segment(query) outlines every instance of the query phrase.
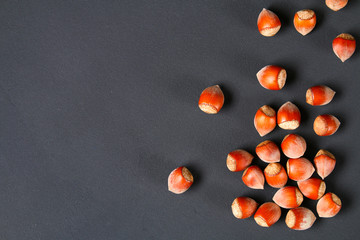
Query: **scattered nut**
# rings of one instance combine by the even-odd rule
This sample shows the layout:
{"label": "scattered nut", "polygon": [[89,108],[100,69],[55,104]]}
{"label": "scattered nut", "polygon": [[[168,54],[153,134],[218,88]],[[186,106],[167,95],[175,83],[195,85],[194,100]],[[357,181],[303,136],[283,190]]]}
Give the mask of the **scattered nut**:
{"label": "scattered nut", "polygon": [[279,148],[273,141],[267,140],[257,145],[257,146],[255,150],[258,157],[263,161],[267,163],[281,162],[280,161],[280,152]]}
{"label": "scattered nut", "polygon": [[289,134],[285,136],[281,144],[281,148],[284,154],[289,158],[298,158],[303,156],[306,150],[306,142],[304,138],[299,135],[295,134]]}
{"label": "scattered nut", "polygon": [[276,223],[280,218],[281,216],[281,210],[279,206],[274,203],[270,202],[268,202],[263,204],[257,209],[257,210],[254,216],[254,219],[259,226],[265,227],[269,227]]}
{"label": "scattered nut", "polygon": [[255,128],[261,137],[262,137],[271,132],[276,126],[276,111],[269,106],[265,105],[258,109],[258,110],[255,115],[254,120],[254,124]]}
{"label": "scattered nut", "polygon": [[340,125],[340,122],[335,116],[326,114],[324,115],[319,115],[314,121],[313,128],[316,134],[320,136],[329,136],[335,133],[338,129]]}
{"label": "scattered nut", "polygon": [[298,207],[290,210],[289,211],[286,216],[285,222],[288,227],[295,230],[304,230],[308,229],[312,226],[316,219],[316,218],[312,211],[306,208],[302,207]]}
{"label": "scattered nut", "polygon": [[343,62],[344,62],[352,56],[355,51],[356,47],[356,43],[355,39],[352,35],[345,33],[343,33],[339,35],[334,39],[332,44],[333,50],[336,56]]}
{"label": "scattered nut", "polygon": [[331,153],[325,150],[321,149],[322,150],[319,150],[314,159],[314,162],[316,170],[319,176],[323,179],[325,178],[334,170],[336,162],[335,156]]}
{"label": "scattered nut", "polygon": [[220,85],[216,85],[207,88],[201,93],[198,105],[200,109],[204,112],[208,114],[215,114],[219,112],[222,107],[224,103],[224,96],[222,91],[219,86]]}
{"label": "scattered nut", "polygon": [[326,4],[331,10],[336,11],[337,11],[343,8],[347,5],[348,1],[349,0],[325,0]]}
{"label": "scattered nut", "polygon": [[168,190],[176,194],[180,194],[183,193],[188,190],[193,183],[193,177],[190,171],[185,167],[179,167],[177,168],[171,172],[168,178]]}
{"label": "scattered nut", "polygon": [[269,37],[273,36],[279,31],[281,27],[281,23],[277,15],[271,11],[264,8],[263,9],[259,15],[258,18],[257,23],[259,32],[264,36]]}
{"label": "scattered nut", "polygon": [[304,36],[311,32],[314,28],[316,24],[316,16],[314,11],[313,10],[305,9],[306,10],[301,10],[299,11],[295,14],[293,22],[296,30],[301,34]]}
{"label": "scattered nut", "polygon": [[317,200],[321,198],[324,194],[326,189],[326,185],[324,181],[320,179],[316,178],[311,178],[304,181],[300,181],[297,183],[300,190],[304,196],[308,198],[313,200]]}
{"label": "scattered nut", "polygon": [[315,169],[310,161],[305,158],[301,157],[303,158],[290,159],[288,160],[286,165],[287,169],[288,177],[293,180],[296,181],[303,181],[311,177],[315,170]]}
{"label": "scattered nut", "polygon": [[288,177],[286,172],[283,166],[279,163],[271,163],[265,168],[264,173],[266,181],[271,187],[276,188],[281,188],[285,186],[288,180]]}
{"label": "scattered nut", "polygon": [[267,89],[272,90],[279,90],[283,88],[286,82],[287,74],[285,69],[278,66],[270,65],[263,67],[256,75],[259,82],[261,86]]}
{"label": "scattered nut", "polygon": [[265,181],[264,176],[262,171],[258,166],[254,165],[249,167],[244,171],[242,178],[244,184],[250,188],[255,189],[264,189],[264,183]]}
{"label": "scattered nut", "polygon": [[226,163],[229,170],[233,172],[236,172],[241,171],[248,167],[251,163],[254,157],[248,152],[244,150],[240,149],[232,151],[228,154]]}
{"label": "scattered nut", "polygon": [[293,130],[299,127],[301,119],[301,115],[299,110],[297,106],[292,103],[288,101],[280,107],[277,113],[277,123],[280,128],[287,130]]}
{"label": "scattered nut", "polygon": [[331,102],[336,92],[332,90],[332,89],[328,87],[323,85],[322,86],[318,85],[320,86],[314,86],[308,89],[306,93],[306,102],[311,105],[314,106],[322,106],[327,104]]}
{"label": "scattered nut", "polygon": [[317,206],[317,212],[319,216],[320,217],[325,218],[329,218],[333,217],[338,214],[342,206],[342,204],[340,198],[336,195],[332,193],[327,193],[318,201]]}
{"label": "scattered nut", "polygon": [[278,205],[283,208],[288,208],[286,209],[299,207],[303,201],[303,196],[297,187],[292,186],[288,186],[280,189],[276,192],[273,198],[273,201]]}
{"label": "scattered nut", "polygon": [[258,203],[254,200],[248,197],[237,197],[233,202],[231,206],[233,215],[237,218],[240,219],[248,218],[254,214],[258,206]]}

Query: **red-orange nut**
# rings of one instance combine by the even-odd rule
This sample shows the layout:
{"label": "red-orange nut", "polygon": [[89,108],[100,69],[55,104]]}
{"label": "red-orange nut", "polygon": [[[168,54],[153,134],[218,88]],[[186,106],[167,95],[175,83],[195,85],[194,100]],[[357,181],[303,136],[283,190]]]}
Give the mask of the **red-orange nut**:
{"label": "red-orange nut", "polygon": [[323,196],[325,192],[326,188],[326,185],[324,181],[320,179],[316,178],[311,178],[304,181],[300,181],[297,183],[300,190],[304,196],[308,198],[313,200],[317,200]]}
{"label": "red-orange nut", "polygon": [[305,9],[306,10],[301,10],[299,11],[295,14],[293,22],[296,30],[301,34],[304,36],[311,32],[314,28],[316,24],[316,15],[314,11],[313,10]]}
{"label": "red-orange nut", "polygon": [[303,201],[303,196],[297,187],[292,186],[288,186],[280,189],[276,192],[273,198],[273,201],[278,205],[283,208],[288,208],[286,209],[299,207]]}
{"label": "red-orange nut", "polygon": [[237,197],[233,202],[231,206],[233,215],[237,218],[240,219],[248,218],[254,214],[258,206],[258,203],[254,200],[248,197]]}
{"label": "red-orange nut", "polygon": [[336,164],[336,160],[334,155],[328,151],[323,149],[319,150],[314,159],[314,162],[316,170],[319,176],[323,179],[327,177],[334,169]]}
{"label": "red-orange nut", "polygon": [[326,86],[322,85],[317,85],[319,86],[314,86],[308,89],[306,93],[306,102],[311,105],[314,106],[320,106],[325,105],[331,102],[336,92],[334,91],[330,88]]}
{"label": "red-orange nut", "polygon": [[313,128],[316,134],[320,136],[329,136],[335,133],[338,129],[340,125],[340,122],[335,116],[327,114],[323,114],[325,115],[319,115],[314,121]]}
{"label": "red-orange nut", "polygon": [[315,169],[311,162],[307,159],[302,157],[303,158],[289,159],[287,162],[287,166],[286,164],[287,169],[288,177],[293,180],[296,181],[303,181],[311,177],[315,170]]}
{"label": "red-orange nut", "polygon": [[254,219],[259,226],[265,227],[269,227],[276,223],[280,218],[281,216],[281,210],[279,206],[274,203],[270,202],[268,202],[263,204],[257,209],[257,210],[254,216]]}
{"label": "red-orange nut", "polygon": [[250,188],[255,189],[264,189],[264,185],[265,179],[262,171],[258,166],[254,165],[249,167],[244,171],[242,178],[244,184]]}
{"label": "red-orange nut", "polygon": [[265,105],[258,109],[258,110],[255,115],[254,120],[254,124],[255,128],[261,137],[264,136],[272,131],[276,126],[276,111],[269,106]]}
{"label": "red-orange nut", "polygon": [[272,90],[279,90],[283,88],[286,82],[287,74],[285,69],[278,66],[273,65],[270,65],[263,67],[256,75],[259,82],[261,86],[267,89]]}
{"label": "red-orange nut", "polygon": [[219,86],[220,85],[214,85],[216,86],[211,86],[207,88],[202,92],[200,96],[198,105],[200,109],[204,112],[208,114],[215,114],[219,112],[222,107],[224,103],[224,95],[222,91]]}
{"label": "red-orange nut", "polygon": [[255,150],[258,157],[263,161],[267,163],[281,162],[280,161],[280,152],[279,148],[273,141],[267,140],[257,145],[257,146]]}
{"label": "red-orange nut", "polygon": [[349,0],[325,0],[326,4],[331,10],[336,11],[337,11],[343,8],[347,5],[348,1]]}
{"label": "red-orange nut", "polygon": [[190,171],[185,167],[179,167],[177,168],[171,172],[168,178],[168,190],[176,194],[180,194],[183,193],[188,190],[193,183],[193,177]]}
{"label": "red-orange nut", "polygon": [[244,150],[240,149],[236,150],[235,150],[229,153],[227,157],[226,163],[229,170],[235,172],[241,171],[248,167],[251,163],[254,157],[248,152]]}
{"label": "red-orange nut", "polygon": [[328,218],[333,217],[338,214],[342,206],[342,204],[340,198],[336,195],[332,193],[327,193],[318,201],[317,206],[317,212],[319,216],[319,217]]}
{"label": "red-orange nut", "polygon": [[336,56],[343,62],[344,62],[352,56],[355,51],[356,47],[356,43],[355,39],[352,35],[345,33],[343,33],[339,35],[334,39],[332,44],[333,50]]}
{"label": "red-orange nut", "polygon": [[287,130],[293,130],[299,127],[301,119],[301,115],[299,110],[297,106],[294,104],[288,101],[280,107],[277,113],[277,123],[280,128]]}
{"label": "red-orange nut", "polygon": [[285,186],[288,180],[288,177],[286,172],[283,166],[279,163],[271,163],[265,168],[264,173],[264,174],[266,181],[271,187],[276,188],[281,188]]}
{"label": "red-orange nut", "polygon": [[316,219],[316,217],[312,211],[306,208],[302,207],[298,207],[290,210],[289,211],[286,216],[285,221],[286,225],[291,229],[296,230],[306,230],[310,228],[312,226]]}
{"label": "red-orange nut", "polygon": [[263,8],[258,17],[257,23],[259,32],[264,36],[269,37],[273,36],[279,31],[281,27],[281,23],[277,15],[271,11],[264,8]]}
{"label": "red-orange nut", "polygon": [[299,135],[295,134],[289,134],[285,136],[281,144],[281,148],[283,152],[287,157],[292,158],[298,158],[304,155],[307,145],[306,147],[306,142],[304,138]]}

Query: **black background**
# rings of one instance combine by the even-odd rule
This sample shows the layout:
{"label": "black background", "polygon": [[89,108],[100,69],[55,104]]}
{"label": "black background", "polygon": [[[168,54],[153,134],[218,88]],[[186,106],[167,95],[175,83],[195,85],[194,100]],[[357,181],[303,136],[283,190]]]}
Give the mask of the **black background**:
{"label": "black background", "polygon": [[[274,236],[290,239],[356,239],[360,232],[358,224],[360,200],[359,118],[360,56],[359,50],[344,64],[333,54],[331,42],[339,33],[348,32],[360,42],[360,1],[350,0],[348,6],[338,12],[329,10],[323,1],[259,1],[222,0],[214,1],[135,0],[105,1],[1,1],[0,11],[0,239],[262,239]],[[225,166],[227,153],[239,147],[254,153],[255,145],[269,138],[279,144],[288,131],[277,129],[262,139],[253,128],[253,117],[259,107],[267,103],[276,109],[289,100],[296,104],[302,112],[302,124],[295,132],[307,139],[308,149],[305,156],[312,160],[318,149],[324,148],[335,154],[337,161],[336,169],[326,180],[327,190],[337,194],[344,204],[341,212],[333,219],[318,219],[310,230],[301,232],[288,229],[284,222],[286,211],[282,214],[281,220],[269,229],[258,227],[253,219],[238,220],[233,217],[230,207],[234,197],[250,196],[260,203],[270,201],[276,190],[266,186],[264,191],[248,189],[241,181],[241,173],[231,173]],[[283,66],[288,72],[287,83],[281,91],[269,91],[260,86],[255,76],[258,70],[269,63]],[[225,94],[225,105],[218,115],[207,115],[200,111],[197,105],[198,98],[203,88],[219,83]],[[189,191],[179,196],[167,191],[167,176],[177,166],[187,166],[194,175],[195,182]],[[259,34],[256,23],[258,15],[264,6],[277,13],[283,25],[276,36],[267,39]],[[327,106],[313,107],[305,103],[306,88],[317,84],[326,84],[337,92],[333,101]],[[315,117],[323,113],[335,114],[343,124],[334,136],[317,137],[311,128]],[[305,8],[316,10],[317,27],[305,38],[295,31],[292,21],[295,12]],[[305,200],[303,205],[315,210],[315,201]],[[265,164],[255,158],[254,163],[264,168]],[[282,164],[288,160],[283,155]]]}

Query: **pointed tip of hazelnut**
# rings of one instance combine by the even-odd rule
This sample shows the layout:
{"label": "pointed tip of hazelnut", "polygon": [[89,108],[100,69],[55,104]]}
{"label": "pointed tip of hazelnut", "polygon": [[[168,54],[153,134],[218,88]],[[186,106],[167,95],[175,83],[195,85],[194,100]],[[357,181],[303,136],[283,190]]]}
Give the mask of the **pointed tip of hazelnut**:
{"label": "pointed tip of hazelnut", "polygon": [[347,5],[348,1],[349,0],[326,0],[325,2],[328,8],[329,8],[334,11],[338,11],[345,7]]}

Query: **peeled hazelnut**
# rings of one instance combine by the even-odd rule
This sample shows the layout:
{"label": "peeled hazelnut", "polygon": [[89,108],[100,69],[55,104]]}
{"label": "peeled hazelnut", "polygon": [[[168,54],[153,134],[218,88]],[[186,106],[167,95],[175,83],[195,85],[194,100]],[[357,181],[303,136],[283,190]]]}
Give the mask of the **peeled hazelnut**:
{"label": "peeled hazelnut", "polygon": [[283,208],[288,208],[286,209],[299,207],[303,201],[303,196],[297,187],[292,186],[288,186],[280,189],[276,192],[273,198],[273,201],[278,205]]}
{"label": "peeled hazelnut", "polygon": [[280,162],[280,151],[277,145],[273,142],[269,140],[267,140],[257,145],[257,146],[255,150],[258,157],[263,161],[267,163]]}
{"label": "peeled hazelnut", "polygon": [[316,24],[316,16],[314,11],[313,10],[305,9],[306,10],[301,10],[299,11],[295,14],[293,22],[294,22],[294,25],[297,31],[304,36],[311,32],[314,28]]}
{"label": "peeled hazelnut", "polygon": [[287,167],[288,177],[293,180],[296,181],[303,181],[311,177],[315,170],[315,169],[310,161],[305,158],[297,158],[295,159],[289,159],[287,162]]}
{"label": "peeled hazelnut", "polygon": [[319,217],[328,218],[333,217],[338,214],[342,206],[342,204],[340,198],[336,195],[332,193],[327,193],[318,201],[317,206],[317,212],[319,216]]}
{"label": "peeled hazelnut", "polygon": [[319,150],[314,159],[314,163],[316,168],[316,170],[319,176],[323,179],[325,178],[334,170],[336,162],[335,156],[331,153],[325,150],[321,149],[322,150]]}
{"label": "peeled hazelnut", "polygon": [[215,114],[219,112],[222,107],[224,103],[224,96],[222,91],[219,86],[220,85],[216,85],[207,88],[201,93],[198,105],[200,109],[204,112],[208,114]]}
{"label": "peeled hazelnut", "polygon": [[300,207],[289,210],[289,211],[286,216],[285,222],[288,227],[295,230],[304,230],[308,229],[312,226],[316,219],[316,217],[311,210],[308,209],[303,207]]}
{"label": "peeled hazelnut", "polygon": [[272,187],[277,188],[281,188],[285,186],[287,182],[288,178],[287,174],[283,166],[279,163],[271,163],[265,168],[264,172],[265,178],[267,183]]}
{"label": "peeled hazelnut", "polygon": [[183,193],[188,190],[193,183],[193,177],[190,171],[185,167],[180,167],[178,168],[177,168],[171,172],[168,178],[168,190],[176,194],[180,194]]}
{"label": "peeled hazelnut", "polygon": [[281,24],[281,23],[277,15],[271,11],[264,8],[263,9],[259,15],[258,18],[257,23],[259,32],[264,36],[269,37],[273,36],[280,30]]}
{"label": "peeled hazelnut", "polygon": [[328,104],[333,98],[335,94],[335,91],[328,87],[323,85],[322,86],[318,85],[320,86],[314,86],[308,89],[306,93],[306,102],[311,105],[314,106],[320,106]]}
{"label": "peeled hazelnut", "polygon": [[256,113],[254,119],[254,125],[257,131],[261,137],[264,136],[272,131],[276,126],[276,114],[275,110],[270,107],[266,105],[263,105]]}
{"label": "peeled hazelnut", "polygon": [[356,43],[355,39],[352,35],[345,33],[343,33],[339,35],[334,39],[332,44],[333,50],[336,56],[343,62],[344,62],[352,56],[355,51],[356,47]]}
{"label": "peeled hazelnut", "polygon": [[348,1],[349,0],[325,0],[326,4],[331,10],[336,11],[337,11],[343,8],[347,5]]}
{"label": "peeled hazelnut", "polygon": [[335,133],[338,129],[340,125],[340,122],[335,116],[326,114],[324,115],[319,115],[314,121],[313,128],[316,134],[320,136],[329,136]]}
{"label": "peeled hazelnut", "polygon": [[326,185],[324,181],[320,179],[316,178],[311,178],[304,181],[300,181],[297,183],[300,190],[304,196],[308,198],[313,200],[317,200],[323,196],[325,192],[326,188]]}
{"label": "peeled hazelnut", "polygon": [[304,138],[299,135],[295,134],[289,134],[285,136],[281,144],[281,148],[283,152],[287,157],[292,158],[298,158],[304,155],[307,145],[306,147],[306,142]]}
{"label": "peeled hazelnut", "polygon": [[286,130],[293,130],[299,127],[301,119],[301,115],[299,110],[297,106],[292,103],[288,101],[280,107],[277,113],[277,122],[279,127]]}
{"label": "peeled hazelnut", "polygon": [[250,188],[255,189],[264,189],[264,183],[265,181],[264,176],[262,171],[258,166],[254,165],[249,167],[244,171],[242,178],[244,184]]}
{"label": "peeled hazelnut", "polygon": [[281,210],[279,206],[274,203],[270,202],[269,202],[262,204],[257,210],[254,216],[254,220],[255,220],[257,224],[263,227],[269,227],[271,226],[279,220],[281,215]]}
{"label": "peeled hazelnut", "polygon": [[231,207],[232,209],[233,214],[236,218],[241,219],[247,218],[253,215],[255,212],[258,206],[257,202],[254,200],[248,197],[237,197],[233,202]]}
{"label": "peeled hazelnut", "polygon": [[263,67],[256,75],[259,82],[264,88],[271,90],[279,90],[283,88],[286,82],[287,74],[285,69],[278,66],[270,65]]}
{"label": "peeled hazelnut", "polygon": [[244,150],[240,149],[236,150],[235,150],[229,153],[227,157],[226,163],[229,170],[235,172],[241,171],[248,167],[251,163],[254,157],[248,152]]}

